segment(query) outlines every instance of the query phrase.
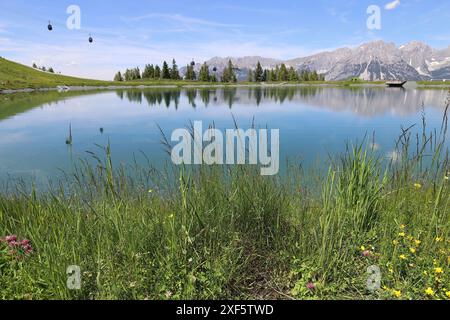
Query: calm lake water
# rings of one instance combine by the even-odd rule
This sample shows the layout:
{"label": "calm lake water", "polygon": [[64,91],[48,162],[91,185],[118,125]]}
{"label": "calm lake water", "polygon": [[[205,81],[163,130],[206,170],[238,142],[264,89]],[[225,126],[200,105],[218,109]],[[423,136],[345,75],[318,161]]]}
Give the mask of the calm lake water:
{"label": "calm lake water", "polygon": [[[131,164],[135,155],[143,164],[145,158],[139,154],[144,152],[157,168],[170,159],[160,142],[161,136],[158,124],[169,138],[173,130],[189,126],[190,121],[202,120],[204,126],[211,124],[222,130],[234,128],[233,115],[241,129],[251,128],[253,120],[256,126],[280,129],[281,163],[287,158],[307,166],[327,159],[328,155],[343,151],[346,142],[362,140],[367,133],[370,137],[374,132],[377,150],[387,157],[392,153],[401,128],[417,124],[419,130],[423,111],[426,116],[428,128],[440,128],[447,95],[447,90],[392,89],[384,88],[360,88],[356,89],[317,87],[286,87],[280,88],[179,89],[154,89],[92,92],[44,93],[0,95],[0,177],[31,178],[41,182],[58,177],[60,170],[69,171],[79,158],[88,158],[87,150],[102,154],[96,144],[104,146],[110,141],[114,163]],[[72,126],[73,146],[69,147],[65,143],[69,133],[69,126]]]}

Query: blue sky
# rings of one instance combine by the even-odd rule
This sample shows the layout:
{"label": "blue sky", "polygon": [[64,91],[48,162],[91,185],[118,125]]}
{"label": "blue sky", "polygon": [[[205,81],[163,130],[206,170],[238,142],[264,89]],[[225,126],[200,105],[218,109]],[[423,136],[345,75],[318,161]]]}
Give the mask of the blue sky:
{"label": "blue sky", "polygon": [[[446,0],[283,0],[236,1],[200,0],[135,0],[119,1],[97,0],[16,0],[10,1],[2,0],[0,4],[0,56],[29,65],[35,62],[41,65],[53,66],[56,70],[68,74],[93,78],[110,79],[117,70],[149,63],[160,63],[164,59],[175,58],[181,66],[193,58],[201,62],[215,56],[236,56],[257,55],[274,58],[288,59],[345,46],[355,46],[368,41],[382,39],[399,45],[414,40],[424,41],[436,48],[444,48],[450,46],[450,2]],[[368,30],[366,26],[368,15],[366,11],[369,5],[377,5],[381,8],[382,30]],[[81,30],[69,30],[66,26],[67,15],[66,10],[73,3],[81,8]],[[56,29],[49,33],[46,28],[49,19]],[[90,33],[96,41],[91,46],[87,40]]]}

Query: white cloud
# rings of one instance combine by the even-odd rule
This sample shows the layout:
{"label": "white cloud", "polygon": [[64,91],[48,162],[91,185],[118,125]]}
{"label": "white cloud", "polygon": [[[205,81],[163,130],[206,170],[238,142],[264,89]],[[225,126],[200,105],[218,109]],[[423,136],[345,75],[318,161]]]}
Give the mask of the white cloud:
{"label": "white cloud", "polygon": [[401,3],[400,4],[400,0],[394,0],[394,1],[387,4],[386,3],[385,9],[388,10],[393,10],[397,8]]}

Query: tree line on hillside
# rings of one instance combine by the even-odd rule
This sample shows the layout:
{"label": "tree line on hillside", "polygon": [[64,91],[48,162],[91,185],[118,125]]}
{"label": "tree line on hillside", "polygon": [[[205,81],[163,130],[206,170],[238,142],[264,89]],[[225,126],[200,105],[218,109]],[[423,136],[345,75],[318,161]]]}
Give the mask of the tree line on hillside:
{"label": "tree line on hillside", "polygon": [[[198,72],[195,71],[195,63],[193,62],[187,65],[184,77],[181,77],[176,61],[173,58],[171,68],[165,60],[160,68],[160,65],[147,64],[142,72],[139,67],[128,69],[122,74],[120,71],[116,73],[114,80],[119,82],[124,81],[149,80],[183,80],[209,82],[218,82],[219,80],[216,67],[211,69],[205,61]],[[278,65],[273,69],[263,69],[259,61],[255,70],[248,70],[248,82],[266,82],[289,81],[325,81],[324,75],[319,74],[315,71],[303,70],[299,72],[292,67],[287,68],[285,64]],[[220,82],[225,83],[236,83],[237,79],[236,70],[238,70],[229,59],[227,66],[222,70],[222,74],[220,78]]]}
{"label": "tree line on hillside", "polygon": [[40,70],[44,72],[55,73],[54,69],[52,67],[48,67],[48,68],[44,66],[39,67],[36,63],[33,63],[32,67],[35,69],[36,69]]}

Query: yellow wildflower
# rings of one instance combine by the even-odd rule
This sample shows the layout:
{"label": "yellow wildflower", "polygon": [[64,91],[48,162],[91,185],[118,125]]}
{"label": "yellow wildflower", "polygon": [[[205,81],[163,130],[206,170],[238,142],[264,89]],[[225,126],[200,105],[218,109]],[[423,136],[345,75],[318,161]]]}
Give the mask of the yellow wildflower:
{"label": "yellow wildflower", "polygon": [[402,224],[400,227],[400,229],[405,229],[406,227],[406,225]]}
{"label": "yellow wildflower", "polygon": [[170,215],[169,216],[170,219],[174,218],[174,214],[172,214]]}
{"label": "yellow wildflower", "polygon": [[404,237],[407,235],[403,232],[402,232],[400,233],[399,234],[400,237]]}
{"label": "yellow wildflower", "polygon": [[450,299],[450,291],[448,291],[445,293],[448,298]]}
{"label": "yellow wildflower", "polygon": [[393,295],[397,298],[399,298],[403,295],[402,294],[400,290],[394,290],[392,291]]}
{"label": "yellow wildflower", "polygon": [[425,290],[425,294],[429,296],[434,296],[435,294],[435,293],[431,287],[429,287]]}
{"label": "yellow wildflower", "polygon": [[436,237],[435,241],[438,242],[443,242],[443,238],[441,237]]}
{"label": "yellow wildflower", "polygon": [[443,273],[443,269],[439,267],[435,268],[435,273],[438,274],[442,274]]}
{"label": "yellow wildflower", "polygon": [[420,240],[415,240],[415,242],[414,242],[417,247],[420,246],[421,242]]}
{"label": "yellow wildflower", "polygon": [[414,248],[410,248],[410,252],[413,254],[417,253],[416,252],[416,249]]}
{"label": "yellow wildflower", "polygon": [[366,250],[365,246],[361,246],[360,250],[361,248],[361,251],[365,251]]}
{"label": "yellow wildflower", "polygon": [[407,259],[406,255],[403,254],[398,257],[402,260],[406,260]]}
{"label": "yellow wildflower", "polygon": [[149,188],[148,193],[152,193],[153,191],[154,190],[150,189]]}
{"label": "yellow wildflower", "polygon": [[393,240],[393,243],[395,246],[399,244],[398,240]]}
{"label": "yellow wildflower", "polygon": [[443,178],[448,181],[450,179],[448,178],[450,177],[446,176]]}
{"label": "yellow wildflower", "polygon": [[414,188],[418,190],[422,188],[422,185],[419,183],[415,183],[414,186]]}

